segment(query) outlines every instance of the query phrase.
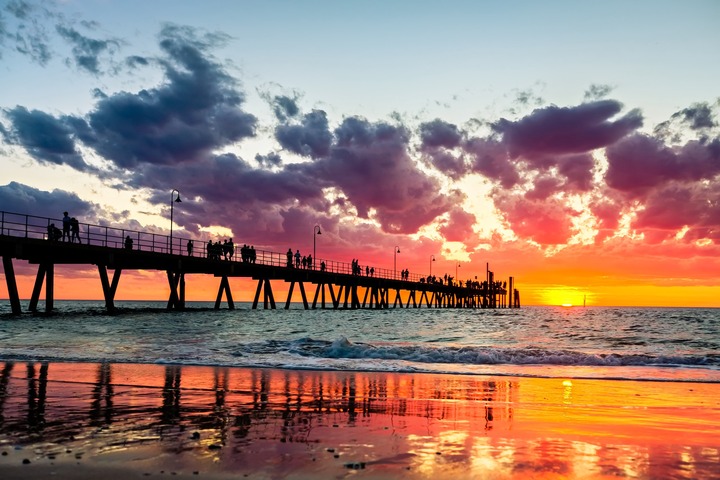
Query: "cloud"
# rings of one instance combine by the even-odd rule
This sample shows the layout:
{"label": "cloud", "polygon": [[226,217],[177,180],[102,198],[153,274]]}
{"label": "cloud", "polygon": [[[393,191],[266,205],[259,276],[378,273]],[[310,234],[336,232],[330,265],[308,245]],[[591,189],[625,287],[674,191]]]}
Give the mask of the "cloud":
{"label": "cloud", "polygon": [[96,75],[101,73],[99,56],[105,53],[114,53],[119,47],[121,42],[115,39],[103,40],[93,39],[83,35],[73,28],[65,25],[57,25],[56,29],[59,35],[71,44],[74,64],[80,69]]}
{"label": "cloud", "polygon": [[327,155],[333,139],[329,130],[329,126],[326,113],[321,110],[315,110],[303,116],[299,124],[282,124],[277,126],[275,132],[275,137],[283,148],[300,155],[316,158]]}
{"label": "cloud", "polygon": [[423,148],[432,148],[443,147],[449,149],[457,147],[462,139],[462,135],[457,126],[443,121],[439,119],[435,119],[434,121],[421,124],[419,130]]}
{"label": "cloud", "polygon": [[463,138],[463,134],[456,125],[445,122],[439,119],[436,119],[431,122],[421,124],[418,130],[421,140],[420,151],[426,155],[429,162],[438,170],[454,180],[458,180],[468,173],[468,167],[465,162],[465,159],[461,152],[453,151],[461,146],[461,142]]}
{"label": "cloud", "polygon": [[29,111],[24,107],[19,106],[3,112],[12,121],[12,128],[4,133],[5,140],[9,143],[22,146],[31,156],[42,163],[50,163],[58,165],[65,164],[83,172],[92,168],[84,161],[76,146],[75,140],[76,132],[72,123],[65,120],[56,118],[44,112],[36,110]]}
{"label": "cloud", "polygon": [[687,124],[691,129],[696,130],[715,128],[718,125],[714,118],[714,113],[712,107],[706,102],[704,103],[696,103],[691,106],[673,114],[672,118],[679,118]]}
{"label": "cloud", "polygon": [[610,145],[642,126],[642,115],[637,111],[632,111],[614,121],[609,120],[621,112],[622,104],[613,100],[602,100],[571,107],[561,107],[552,106],[536,109],[529,115],[515,122],[503,118],[492,124],[493,129],[502,135],[503,141],[507,146],[512,158],[522,157],[535,158],[552,155],[588,152],[592,150]]}
{"label": "cloud", "polygon": [[573,236],[572,218],[579,213],[566,205],[562,200],[551,198],[539,200],[524,197],[514,194],[497,192],[494,198],[496,206],[501,210],[504,219],[508,225],[520,238],[529,239],[543,245],[563,245]]}
{"label": "cloud", "polygon": [[386,232],[411,233],[447,211],[458,201],[459,193],[448,195],[440,193],[440,186],[437,181],[420,170],[408,152],[409,132],[406,128],[381,122],[373,123],[358,117],[348,117],[334,130],[336,141],[331,148],[328,156],[315,161],[311,169],[312,176],[327,186],[334,186],[342,191],[357,209],[360,218],[369,218],[371,210],[375,210],[375,217]]}
{"label": "cloud", "polygon": [[469,170],[469,168],[463,155],[454,153],[443,149],[430,149],[428,156],[431,164],[438,170],[449,177],[454,180],[458,180],[467,174]]}
{"label": "cloud", "polygon": [[645,233],[647,241],[658,242],[674,238],[681,229],[688,228],[683,237],[684,242],[707,238],[720,241],[720,185],[716,182],[712,184],[670,184],[652,192],[644,203],[644,208],[638,212],[632,226],[639,231]]}
{"label": "cloud", "polygon": [[688,182],[713,179],[720,171],[720,137],[704,144],[697,141],[691,141],[681,147],[673,148],[668,147],[659,139],[640,134],[636,134],[621,141],[607,149],[608,168],[605,177],[607,185],[632,197],[642,196],[651,189],[661,187],[669,182]]}
{"label": "cloud", "polygon": [[98,208],[95,204],[82,200],[76,193],[55,189],[51,192],[41,190],[16,182],[11,182],[8,184],[0,187],[0,211],[11,212],[55,219],[62,219],[62,211],[68,211],[73,216],[79,219],[90,217],[95,218]]}
{"label": "cloud", "polygon": [[601,196],[592,200],[589,205],[590,211],[594,217],[596,222],[597,233],[595,237],[595,243],[598,244],[610,237],[616,232],[620,224],[620,218],[623,211],[623,206],[622,202],[615,201],[610,194],[605,196]]}
{"label": "cloud", "polygon": [[464,150],[468,153],[471,163],[470,170],[474,173],[479,173],[490,179],[497,181],[504,188],[511,188],[519,182],[520,178],[516,165],[511,162],[505,145],[493,139],[471,138],[464,146]]}
{"label": "cloud", "polygon": [[258,164],[263,168],[267,168],[280,167],[282,164],[282,158],[276,153],[272,152],[265,155],[256,154],[255,159]]}
{"label": "cloud", "polygon": [[296,117],[299,114],[300,110],[297,104],[297,98],[291,98],[285,95],[279,95],[272,98],[271,105],[275,115],[278,120],[285,121],[290,118]]}
{"label": "cloud", "polygon": [[173,165],[200,159],[215,150],[254,135],[257,118],[241,109],[245,97],[236,87],[236,83],[205,50],[215,45],[215,36],[200,37],[195,30],[168,26],[161,32],[161,45],[168,57],[162,60],[167,81],[160,87],[135,93],[122,92],[99,99],[95,110],[88,115],[88,122],[95,135],[93,147],[99,154],[115,163],[118,167],[128,169],[144,163]]}
{"label": "cloud", "polygon": [[13,51],[26,56],[40,65],[45,66],[52,57],[52,51],[49,36],[41,22],[35,20],[39,17],[45,17],[50,15],[49,11],[41,7],[36,6],[23,0],[10,0],[0,11],[0,58],[2,58],[5,50],[9,44]]}
{"label": "cloud", "polygon": [[453,208],[450,212],[448,219],[439,229],[444,239],[449,242],[454,242],[477,243],[477,236],[473,229],[477,219],[474,215],[459,208]]}
{"label": "cloud", "polygon": [[613,89],[614,88],[608,85],[598,84],[591,84],[584,94],[584,100],[588,101],[592,101],[599,100],[607,96],[612,92]]}
{"label": "cloud", "polygon": [[537,177],[533,183],[533,188],[529,190],[525,193],[525,198],[529,200],[545,200],[556,192],[563,184],[559,178],[549,175],[542,175]]}

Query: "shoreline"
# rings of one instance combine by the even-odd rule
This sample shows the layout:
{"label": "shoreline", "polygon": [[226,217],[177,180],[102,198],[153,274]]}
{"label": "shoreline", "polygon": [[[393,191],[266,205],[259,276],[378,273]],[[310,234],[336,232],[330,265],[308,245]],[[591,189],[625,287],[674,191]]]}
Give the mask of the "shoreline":
{"label": "shoreline", "polygon": [[[428,364],[426,369],[419,369],[414,365],[394,370],[384,369],[355,368],[345,364],[334,367],[328,364],[319,367],[283,365],[240,364],[236,362],[232,365],[212,363],[184,363],[167,361],[147,362],[113,359],[100,362],[96,359],[50,359],[4,358],[0,357],[0,364],[9,363],[93,364],[108,363],[119,365],[144,365],[162,367],[172,366],[183,367],[214,368],[261,369],[286,370],[290,372],[344,372],[362,374],[450,375],[473,377],[522,378],[533,379],[605,380],[623,382],[685,383],[690,384],[720,384],[720,370],[704,367],[695,367],[684,365],[658,367],[649,365],[625,366],[526,364],[517,365],[505,363],[473,365],[447,364],[454,366],[455,370],[434,369],[430,366],[443,364]],[[653,375],[639,374],[642,372],[653,372]],[[625,377],[617,372],[626,372]]]}
{"label": "shoreline", "polygon": [[169,475],[179,478],[339,478],[356,474],[366,478],[444,478],[455,475],[483,478],[564,478],[615,478],[619,475],[635,478],[712,478],[720,475],[720,385],[712,383],[590,379],[577,379],[421,373],[370,372],[116,363],[0,362],[0,477],[5,478],[94,478],[100,473],[113,479]]}

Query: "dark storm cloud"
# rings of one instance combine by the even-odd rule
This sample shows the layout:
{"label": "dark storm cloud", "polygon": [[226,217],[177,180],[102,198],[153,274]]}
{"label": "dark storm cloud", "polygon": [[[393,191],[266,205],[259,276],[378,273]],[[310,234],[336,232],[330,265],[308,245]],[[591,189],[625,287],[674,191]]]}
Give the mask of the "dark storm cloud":
{"label": "dark storm cloud", "polygon": [[282,164],[282,159],[277,153],[271,152],[270,154],[264,155],[257,154],[255,157],[256,162],[258,163],[260,167],[265,168],[280,167]]}
{"label": "dark storm cloud", "polygon": [[167,56],[158,60],[164,69],[166,81],[159,87],[134,93],[122,92],[108,95],[96,89],[97,107],[85,118],[68,116],[58,119],[46,113],[21,107],[4,111],[12,124],[8,134],[14,144],[21,145],[35,158],[41,161],[69,165],[79,170],[87,169],[75,142],[80,141],[121,168],[129,169],[143,163],[156,163],[172,165],[203,158],[215,150],[254,135],[256,118],[242,110],[243,93],[237,89],[236,81],[206,51],[224,40],[220,35],[199,36],[193,29],[166,26],[161,33],[161,46]]}
{"label": "dark storm cloud", "polygon": [[75,130],[72,124],[37,110],[28,111],[25,107],[18,106],[13,109],[5,110],[5,115],[12,121],[12,129],[4,134],[5,138],[8,143],[22,146],[32,157],[43,163],[51,163],[59,165],[66,164],[82,172],[90,168],[84,161],[76,146],[75,137]]}
{"label": "dark storm cloud", "polygon": [[716,182],[709,184],[670,184],[654,191],[649,195],[644,204],[644,208],[638,212],[632,226],[645,233],[646,239],[655,243],[674,238],[677,232],[686,227],[688,230],[683,237],[684,242],[708,238],[716,240],[720,240],[720,184]]}
{"label": "dark storm cloud", "polygon": [[78,68],[93,74],[97,74],[101,73],[99,57],[103,54],[108,53],[114,53],[120,47],[120,42],[114,39],[106,40],[93,39],[83,35],[75,29],[69,26],[61,25],[57,25],[56,29],[59,35],[72,45],[72,51],[74,63]]}
{"label": "dark storm cloud", "polygon": [[564,156],[557,159],[558,172],[566,179],[565,185],[566,191],[581,192],[591,191],[593,187],[593,172],[595,168],[595,159],[589,154],[574,155]]}
{"label": "dark storm cloud", "polygon": [[327,155],[333,139],[332,135],[330,131],[326,113],[321,110],[315,110],[303,116],[299,124],[282,124],[276,127],[275,135],[277,140],[283,148],[300,155],[316,158]]}
{"label": "dark storm cloud", "polygon": [[0,186],[0,211],[14,212],[50,218],[61,219],[63,211],[69,211],[72,217],[85,218],[96,215],[97,206],[81,199],[74,193],[56,189],[51,192],[44,191],[16,182],[11,182],[7,185]]}
{"label": "dark storm cloud", "polygon": [[207,52],[223,38],[207,35],[201,38],[194,29],[167,26],[162,30],[160,46],[168,56],[162,60],[167,81],[160,87],[134,93],[122,92],[100,99],[95,110],[89,116],[89,123],[97,138],[96,151],[122,168],[132,168],[143,163],[176,164],[196,160],[208,155],[214,150],[254,135],[257,118],[241,109],[245,97],[237,87],[236,82]]}
{"label": "dark storm cloud", "polygon": [[615,100],[603,100],[570,107],[562,107],[551,106],[535,110],[529,115],[515,122],[503,118],[491,125],[494,130],[502,134],[504,142],[513,158],[521,157],[534,158],[551,155],[586,152],[613,144],[642,125],[642,115],[637,111],[632,111],[616,120],[609,120],[620,112],[622,105]]}
{"label": "dark storm cloud", "polygon": [[448,123],[439,119],[432,120],[434,121],[424,123],[419,126],[418,132],[421,140],[420,151],[426,155],[427,160],[438,170],[454,180],[458,180],[468,173],[468,168],[461,150],[456,150],[461,144],[464,134],[460,131],[456,125]]}
{"label": "dark storm cloud", "polygon": [[[189,162],[181,169],[159,164],[143,164],[133,171],[128,185],[162,190],[172,184],[189,196],[203,198],[202,212],[190,213],[192,208],[182,203],[186,213],[178,217],[188,229],[210,224],[221,218],[237,232],[250,227],[264,214],[269,226],[277,230],[283,212],[301,205],[303,209],[323,216],[332,206],[323,194],[325,189],[334,189],[349,203],[342,207],[346,211],[352,204],[362,218],[375,218],[386,232],[414,233],[418,229],[451,209],[462,197],[459,193],[441,194],[438,182],[422,172],[408,153],[409,132],[403,128],[383,123],[372,123],[356,117],[346,119],[333,133],[336,141],[329,146],[327,155],[318,158],[314,161],[281,165],[278,155],[258,156],[255,161],[277,167],[272,170],[254,168],[242,159],[230,154]],[[156,200],[161,204],[168,203],[163,192]]]}
{"label": "dark storm cloud", "polygon": [[375,210],[375,217],[386,232],[401,233],[414,233],[419,228],[449,210],[460,197],[456,192],[450,196],[441,194],[438,182],[421,171],[416,163],[408,154],[409,133],[407,129],[382,122],[373,123],[358,117],[348,117],[335,130],[336,143],[332,147],[328,156],[317,160],[310,167],[311,177],[325,186],[334,186],[343,192],[356,208],[361,218],[369,218],[370,210]]}
{"label": "dark storm cloud", "polygon": [[659,139],[640,134],[636,134],[621,141],[607,149],[608,167],[605,177],[606,185],[634,197],[643,195],[653,188],[661,187],[669,182],[693,182],[713,179],[720,171],[720,137],[706,143],[692,141],[679,148],[670,148]]}
{"label": "dark storm cloud", "polygon": [[[129,182],[132,187],[148,187],[161,191],[165,190],[168,185],[173,185],[188,196],[201,197],[205,201],[225,205],[230,204],[248,206],[254,203],[270,203],[285,204],[296,200],[307,203],[321,198],[321,192],[317,183],[308,178],[307,165],[301,164],[288,165],[280,171],[275,172],[254,168],[250,164],[233,154],[228,153],[189,163],[180,169],[167,165],[144,165],[135,171]],[[165,204],[165,193],[161,193],[157,199],[158,203]]]}
{"label": "dark storm cloud", "polygon": [[438,119],[436,119],[431,122],[421,124],[419,129],[423,148],[431,147],[429,148],[443,147],[449,149],[457,147],[460,143],[462,139],[462,135],[457,126]]}
{"label": "dark storm cloud", "polygon": [[466,163],[465,158],[462,154],[458,154],[442,149],[430,149],[427,154],[432,165],[439,171],[454,180],[459,180],[468,173],[469,169]]}
{"label": "dark storm cloud", "polygon": [[273,97],[270,103],[277,119],[281,121],[285,121],[289,118],[297,116],[300,110],[297,104],[297,99],[282,95]]}
{"label": "dark storm cloud", "polygon": [[690,128],[694,130],[708,129],[718,126],[714,118],[714,113],[712,107],[707,103],[697,103],[674,114],[673,114],[672,118],[678,118],[685,122]]}
{"label": "dark storm cloud", "polygon": [[520,181],[520,176],[515,165],[511,162],[505,145],[492,139],[474,138],[468,141],[464,147],[465,151],[471,156],[471,168],[472,172],[481,174],[490,179],[499,182],[502,187],[506,188],[510,188],[516,185]]}
{"label": "dark storm cloud", "polygon": [[545,200],[562,188],[563,183],[559,178],[549,175],[540,175],[534,180],[532,189],[528,190],[525,194],[525,198],[529,200]]}

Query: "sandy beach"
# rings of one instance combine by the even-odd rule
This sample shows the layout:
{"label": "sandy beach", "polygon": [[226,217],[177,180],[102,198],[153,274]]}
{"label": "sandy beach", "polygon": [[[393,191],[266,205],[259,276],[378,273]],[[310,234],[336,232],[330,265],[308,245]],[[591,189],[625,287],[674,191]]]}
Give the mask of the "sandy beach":
{"label": "sandy beach", "polygon": [[68,478],[347,478],[720,478],[720,384],[706,383],[654,382],[417,374],[279,370],[164,365],[0,362],[0,478]]}

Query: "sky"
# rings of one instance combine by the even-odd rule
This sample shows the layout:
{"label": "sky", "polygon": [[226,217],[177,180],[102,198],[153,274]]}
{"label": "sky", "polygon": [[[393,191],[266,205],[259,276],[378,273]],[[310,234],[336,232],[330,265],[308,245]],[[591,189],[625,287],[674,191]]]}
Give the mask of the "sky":
{"label": "sky", "polygon": [[[322,236],[317,238],[317,257],[392,269],[396,245],[398,267],[419,273],[484,279],[487,265],[501,280],[513,275],[524,304],[720,306],[720,28],[720,4],[716,1],[446,1],[294,1],[76,0],[46,1],[0,0],[0,210],[59,218],[65,209],[82,222],[169,233],[171,190],[178,189],[184,201],[173,210],[173,234],[203,240],[229,238],[265,250],[311,252],[314,225],[322,226]],[[80,267],[56,268],[57,298],[102,298],[96,269]],[[167,298],[167,283],[158,272],[124,272],[117,299]],[[218,289],[215,278],[198,278],[188,285],[188,300],[212,300]],[[21,297],[30,296],[35,268],[17,264]],[[255,287],[235,279],[233,296],[250,299]],[[8,297],[4,280],[0,297]]]}

